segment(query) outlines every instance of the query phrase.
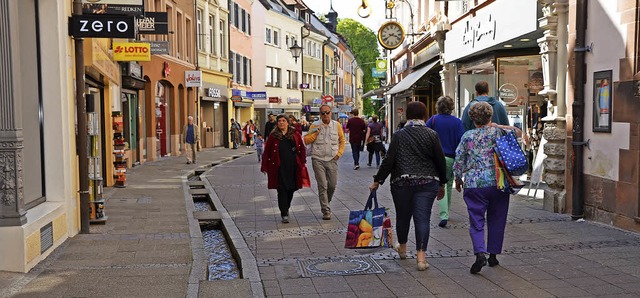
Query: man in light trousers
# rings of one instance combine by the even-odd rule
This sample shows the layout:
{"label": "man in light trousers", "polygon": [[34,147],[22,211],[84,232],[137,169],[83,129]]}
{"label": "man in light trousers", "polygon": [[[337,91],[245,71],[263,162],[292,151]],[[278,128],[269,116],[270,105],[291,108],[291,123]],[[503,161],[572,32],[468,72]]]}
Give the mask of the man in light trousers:
{"label": "man in light trousers", "polygon": [[188,124],[185,125],[183,129],[183,135],[185,146],[187,164],[196,163],[196,157],[197,145],[200,139],[200,135],[199,126],[194,123],[194,119],[192,116],[188,116]]}
{"label": "man in light trousers", "polygon": [[342,125],[338,122],[331,119],[332,113],[332,108],[328,105],[322,105],[320,108],[321,119],[315,122],[310,126],[309,131],[304,137],[305,144],[311,144],[311,152],[312,164],[316,180],[317,179],[319,199],[323,216],[323,220],[330,220],[332,215],[330,205],[337,183],[338,160],[344,152],[346,142]]}

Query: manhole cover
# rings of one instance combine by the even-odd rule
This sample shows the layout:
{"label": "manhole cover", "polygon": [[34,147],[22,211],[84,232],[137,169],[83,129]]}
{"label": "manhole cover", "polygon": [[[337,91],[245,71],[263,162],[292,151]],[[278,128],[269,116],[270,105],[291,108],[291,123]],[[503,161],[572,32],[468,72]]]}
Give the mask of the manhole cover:
{"label": "manhole cover", "polygon": [[312,260],[306,260],[298,261],[298,265],[303,277],[314,277],[338,275],[348,275],[371,274],[375,274],[384,273],[384,270],[370,257],[352,257],[350,258],[320,259]]}

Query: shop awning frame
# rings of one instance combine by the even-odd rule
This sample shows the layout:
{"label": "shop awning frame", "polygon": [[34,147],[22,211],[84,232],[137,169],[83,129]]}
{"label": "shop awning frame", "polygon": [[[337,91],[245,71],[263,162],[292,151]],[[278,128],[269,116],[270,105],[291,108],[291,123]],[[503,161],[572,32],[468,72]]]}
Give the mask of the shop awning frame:
{"label": "shop awning frame", "polygon": [[415,70],[397,84],[386,93],[387,95],[391,95],[399,93],[404,91],[410,88],[421,78],[428,72],[441,63],[437,60],[425,66]]}
{"label": "shop awning frame", "polygon": [[375,89],[371,90],[367,92],[362,95],[362,98],[366,98],[374,96],[380,97],[384,96],[384,93],[389,90],[395,86],[395,84],[390,84],[392,85],[385,86]]}

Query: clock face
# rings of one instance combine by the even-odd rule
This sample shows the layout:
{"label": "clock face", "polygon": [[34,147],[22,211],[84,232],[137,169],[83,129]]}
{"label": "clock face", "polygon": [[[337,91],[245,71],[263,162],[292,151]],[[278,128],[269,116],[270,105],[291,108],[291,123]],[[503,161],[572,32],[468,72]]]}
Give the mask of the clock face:
{"label": "clock face", "polygon": [[378,39],[380,43],[384,48],[389,49],[394,49],[400,46],[404,40],[405,36],[405,33],[403,28],[400,24],[396,22],[391,21],[382,25],[379,30],[378,35]]}

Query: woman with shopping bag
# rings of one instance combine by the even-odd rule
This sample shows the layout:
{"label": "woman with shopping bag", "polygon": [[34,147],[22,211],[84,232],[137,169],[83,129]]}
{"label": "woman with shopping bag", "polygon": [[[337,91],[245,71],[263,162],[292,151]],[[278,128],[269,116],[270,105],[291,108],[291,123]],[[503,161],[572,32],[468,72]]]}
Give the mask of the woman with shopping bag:
{"label": "woman with shopping bag", "polygon": [[445,157],[437,133],[425,125],[427,110],[425,105],[420,102],[409,102],[407,106],[406,114],[407,122],[403,129],[398,131],[394,134],[388,149],[387,156],[383,161],[369,189],[374,190],[390,175],[391,192],[396,212],[396,226],[398,242],[396,249],[401,259],[405,259],[408,255],[406,246],[412,216],[415,228],[417,269],[421,271],[427,269],[426,252],[430,231],[430,222],[431,210],[435,199],[442,199],[444,195],[444,186],[447,182]]}
{"label": "woman with shopping bag", "polygon": [[[496,140],[504,134],[503,130],[514,131],[520,136],[522,132],[516,127],[500,125],[491,122],[493,111],[491,105],[485,102],[478,102],[469,108],[469,116],[476,128],[465,132],[456,150],[456,157],[453,169],[456,185],[456,190],[460,192],[464,186],[463,197],[468,209],[470,228],[470,235],[476,260],[469,270],[473,274],[478,273],[488,263],[492,267],[499,264],[496,255],[501,253],[509,205],[509,193],[504,191],[498,182],[500,177],[496,177],[496,170],[501,168],[496,157]],[[488,229],[488,240],[485,245],[485,217]],[[490,254],[487,262],[486,256],[486,252]]]}
{"label": "woman with shopping bag", "polygon": [[280,115],[276,117],[277,127],[272,131],[265,145],[260,171],[268,175],[268,189],[277,189],[278,193],[278,205],[283,223],[289,223],[289,211],[293,197],[295,191],[304,187],[310,187],[310,181],[306,165],[306,150],[301,135],[290,125],[286,115]]}

